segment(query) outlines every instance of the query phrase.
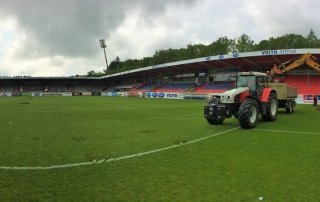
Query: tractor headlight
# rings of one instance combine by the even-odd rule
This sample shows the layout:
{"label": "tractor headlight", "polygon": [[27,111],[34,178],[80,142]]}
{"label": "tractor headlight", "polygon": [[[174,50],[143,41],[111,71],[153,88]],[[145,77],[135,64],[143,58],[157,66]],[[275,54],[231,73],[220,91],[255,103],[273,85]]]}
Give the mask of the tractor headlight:
{"label": "tractor headlight", "polygon": [[225,95],[221,96],[220,100],[223,102],[226,101],[226,97],[224,96]]}
{"label": "tractor headlight", "polygon": [[220,100],[223,102],[231,101],[231,96],[227,95],[222,95],[224,96],[221,96]]}

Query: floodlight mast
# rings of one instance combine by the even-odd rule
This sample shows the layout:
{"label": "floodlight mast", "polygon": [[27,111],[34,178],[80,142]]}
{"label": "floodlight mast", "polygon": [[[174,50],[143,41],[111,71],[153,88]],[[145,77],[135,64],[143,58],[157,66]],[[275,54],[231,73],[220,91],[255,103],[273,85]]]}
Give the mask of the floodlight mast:
{"label": "floodlight mast", "polygon": [[100,44],[100,47],[103,48],[104,52],[105,59],[106,63],[106,72],[108,69],[108,64],[107,60],[106,51],[105,50],[107,46],[105,42],[105,39],[101,39],[99,40]]}

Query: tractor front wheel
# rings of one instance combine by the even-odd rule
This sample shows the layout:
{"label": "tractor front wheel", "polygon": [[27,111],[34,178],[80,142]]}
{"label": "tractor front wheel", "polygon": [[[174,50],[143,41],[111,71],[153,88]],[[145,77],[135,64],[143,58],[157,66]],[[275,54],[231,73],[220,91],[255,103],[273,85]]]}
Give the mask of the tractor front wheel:
{"label": "tractor front wheel", "polygon": [[214,125],[218,125],[223,123],[223,120],[207,119],[207,122],[210,124]]}
{"label": "tractor front wheel", "polygon": [[256,127],[256,126],[258,119],[258,106],[257,102],[253,99],[249,99],[251,98],[247,99],[240,105],[238,117],[240,124],[241,127],[243,128],[250,129]]}

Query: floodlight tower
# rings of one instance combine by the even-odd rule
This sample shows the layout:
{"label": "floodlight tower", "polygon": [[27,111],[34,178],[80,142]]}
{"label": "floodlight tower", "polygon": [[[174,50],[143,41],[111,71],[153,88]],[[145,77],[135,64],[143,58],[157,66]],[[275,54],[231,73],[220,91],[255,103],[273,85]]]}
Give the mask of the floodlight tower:
{"label": "floodlight tower", "polygon": [[108,69],[108,64],[107,60],[106,51],[105,50],[107,46],[105,42],[105,39],[101,39],[99,40],[100,44],[100,47],[103,48],[104,52],[105,59],[106,63],[106,72]]}

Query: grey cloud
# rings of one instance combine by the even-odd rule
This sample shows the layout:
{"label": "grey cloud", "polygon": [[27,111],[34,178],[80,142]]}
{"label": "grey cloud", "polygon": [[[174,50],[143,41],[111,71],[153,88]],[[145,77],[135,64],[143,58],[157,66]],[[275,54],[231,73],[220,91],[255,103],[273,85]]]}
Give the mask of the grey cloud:
{"label": "grey cloud", "polygon": [[17,19],[19,28],[26,34],[26,40],[22,49],[18,51],[20,57],[39,57],[51,55],[55,56],[57,55],[69,57],[89,57],[97,54],[99,50],[98,38],[108,38],[111,32],[121,24],[127,12],[133,9],[141,7],[145,10],[146,14],[152,16],[160,15],[165,10],[166,6],[177,4],[187,5],[193,3],[193,0],[184,1],[180,0],[153,1],[147,0],[120,0],[116,1],[96,0],[30,0],[26,1],[14,0],[2,0],[0,3],[0,13],[10,15],[14,15]]}
{"label": "grey cloud", "polygon": [[[238,37],[244,33],[249,35],[255,42],[289,33],[293,33],[306,35],[312,27],[318,37],[320,32],[319,24],[317,20],[320,1],[312,0],[301,1],[297,0],[270,0],[266,1],[246,0],[241,1],[237,0],[0,0],[0,27],[9,18],[16,18],[12,31],[4,26],[0,41],[0,74],[34,71],[37,74],[51,72],[58,73],[84,73],[95,67],[104,65],[104,59],[103,52],[99,46],[98,40],[102,38],[106,39],[108,47],[107,54],[109,63],[118,55],[122,60],[130,58],[138,58],[152,55],[156,49],[179,48],[184,47],[189,43],[202,43],[207,44],[222,36],[230,38]],[[24,38],[20,38],[23,34]]]}

